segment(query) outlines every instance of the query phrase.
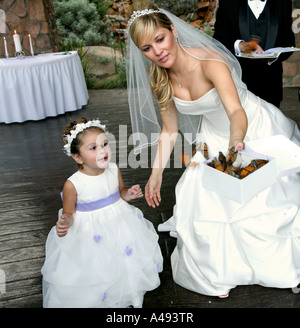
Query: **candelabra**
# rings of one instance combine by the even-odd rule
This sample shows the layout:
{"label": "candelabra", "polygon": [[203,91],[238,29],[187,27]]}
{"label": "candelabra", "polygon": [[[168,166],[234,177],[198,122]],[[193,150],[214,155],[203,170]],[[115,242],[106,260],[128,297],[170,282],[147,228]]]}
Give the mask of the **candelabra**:
{"label": "candelabra", "polygon": [[18,59],[24,59],[25,58],[25,54],[24,51],[19,51],[21,52],[15,52],[15,57]]}

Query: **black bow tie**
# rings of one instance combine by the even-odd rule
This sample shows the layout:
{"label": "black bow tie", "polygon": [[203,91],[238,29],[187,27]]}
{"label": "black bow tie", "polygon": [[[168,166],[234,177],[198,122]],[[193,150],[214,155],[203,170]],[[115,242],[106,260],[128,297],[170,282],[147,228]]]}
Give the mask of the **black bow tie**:
{"label": "black bow tie", "polygon": [[[261,2],[265,2],[265,0],[260,0]],[[252,1],[254,0],[249,0]]]}

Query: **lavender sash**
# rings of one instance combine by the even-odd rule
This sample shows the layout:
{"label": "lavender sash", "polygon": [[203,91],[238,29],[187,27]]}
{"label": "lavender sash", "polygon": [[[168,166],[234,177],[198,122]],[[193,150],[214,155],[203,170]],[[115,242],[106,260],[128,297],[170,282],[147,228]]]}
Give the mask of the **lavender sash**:
{"label": "lavender sash", "polygon": [[[120,198],[120,193],[118,189],[117,191],[103,198],[99,199],[95,201],[89,202],[77,202],[76,205],[76,209],[77,211],[86,212],[97,210],[113,204],[119,200]],[[62,197],[62,192],[61,195]]]}

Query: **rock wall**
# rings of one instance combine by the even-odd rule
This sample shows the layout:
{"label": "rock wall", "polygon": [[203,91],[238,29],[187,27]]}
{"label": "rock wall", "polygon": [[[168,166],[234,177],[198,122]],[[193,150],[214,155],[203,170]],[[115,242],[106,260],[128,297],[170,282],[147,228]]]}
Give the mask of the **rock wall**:
{"label": "rock wall", "polygon": [[[206,31],[207,32],[212,32],[215,20],[215,13],[217,6],[217,0],[211,0],[209,1],[198,1],[198,6],[193,13],[189,12],[190,11],[178,10],[174,14],[178,16],[182,19],[191,23],[195,27]],[[128,0],[114,0],[110,2],[111,4],[107,11],[106,17],[112,21],[111,27],[115,34],[118,41],[125,39],[125,30],[127,26],[127,23],[125,19],[126,12],[134,1]]]}
{"label": "rock wall", "polygon": [[9,56],[12,57],[15,55],[15,49],[13,39],[14,29],[20,36],[22,48],[26,55],[30,55],[30,47],[28,34],[30,34],[32,39],[33,49],[36,54],[59,51],[59,41],[54,16],[54,10],[52,0],[2,0],[0,3],[0,31],[1,35],[0,44],[0,58],[5,56],[3,37],[6,37]]}
{"label": "rock wall", "polygon": [[[283,82],[284,86],[300,86],[300,51],[296,51],[292,55],[287,61],[283,62],[283,71],[284,69],[283,78]],[[295,36],[296,47],[300,48],[300,0],[292,0],[293,4],[293,26],[292,26]]]}

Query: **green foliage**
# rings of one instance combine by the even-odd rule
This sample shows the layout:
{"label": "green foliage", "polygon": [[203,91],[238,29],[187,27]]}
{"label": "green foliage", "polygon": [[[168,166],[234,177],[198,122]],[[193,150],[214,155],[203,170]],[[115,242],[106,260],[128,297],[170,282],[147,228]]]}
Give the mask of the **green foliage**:
{"label": "green foliage", "polygon": [[155,2],[158,6],[167,10],[168,10],[174,14],[174,15],[179,16],[182,14],[196,12],[198,8],[198,1],[196,0],[156,0]]}
{"label": "green foliage", "polygon": [[212,27],[207,23],[205,22],[203,25],[202,31],[212,37],[213,37],[214,33],[214,31]]}
{"label": "green foliage", "polygon": [[90,2],[95,4],[101,20],[107,13],[107,9],[111,6],[110,5],[109,1],[105,0],[90,0]]}
{"label": "green foliage", "polygon": [[111,89],[122,88],[126,88],[127,84],[126,79],[126,74],[122,73],[119,73],[112,76],[108,77],[104,79],[98,79],[90,77],[89,78],[87,82],[87,87],[90,89]]}
{"label": "green foliage", "polygon": [[97,1],[98,7],[93,3],[88,0],[53,0],[55,10],[56,20],[59,35],[61,38],[61,43],[66,46],[69,43],[73,44],[84,40],[84,45],[86,46],[93,45],[108,44],[112,36],[112,32],[109,31],[108,27],[110,23],[109,21],[103,21],[98,11],[101,6],[99,7],[101,1]]}
{"label": "green foliage", "polygon": [[89,76],[86,81],[87,81],[87,85],[89,89],[105,89],[122,88],[126,88],[127,86],[126,73],[126,57],[122,55],[121,59],[117,60],[116,57],[112,59],[115,61],[116,69],[116,74],[113,75],[103,79],[99,79],[95,77]]}
{"label": "green foliage", "polygon": [[83,39],[75,42],[70,42],[70,40],[67,40],[69,41],[65,44],[62,44],[61,48],[63,52],[64,51],[71,51],[76,50],[81,61],[84,74],[86,81],[88,78],[90,73],[91,65],[91,57],[90,57],[87,55],[88,51],[88,49],[84,51],[83,49],[84,45]]}

